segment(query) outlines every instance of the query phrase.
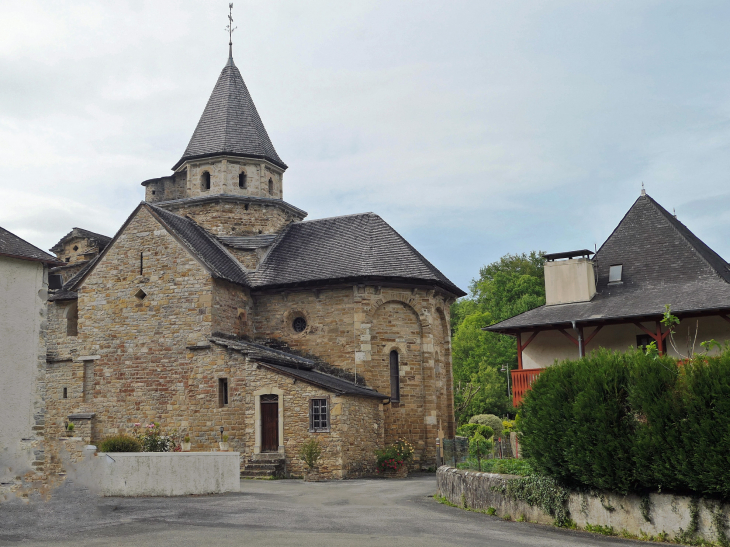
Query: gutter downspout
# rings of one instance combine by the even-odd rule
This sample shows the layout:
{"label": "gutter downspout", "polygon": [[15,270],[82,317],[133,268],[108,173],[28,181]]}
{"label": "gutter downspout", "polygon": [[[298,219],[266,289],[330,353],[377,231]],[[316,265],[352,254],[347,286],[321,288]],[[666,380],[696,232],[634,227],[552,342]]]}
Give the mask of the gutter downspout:
{"label": "gutter downspout", "polygon": [[584,356],[583,330],[578,328],[575,321],[571,321],[573,329],[575,330],[578,336],[578,340],[579,358],[583,358]]}

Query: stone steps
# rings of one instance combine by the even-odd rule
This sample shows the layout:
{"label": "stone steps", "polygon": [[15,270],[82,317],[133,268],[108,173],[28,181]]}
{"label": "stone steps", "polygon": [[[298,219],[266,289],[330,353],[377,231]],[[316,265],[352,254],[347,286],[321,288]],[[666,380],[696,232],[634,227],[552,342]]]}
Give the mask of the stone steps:
{"label": "stone steps", "polygon": [[240,474],[241,478],[271,478],[284,476],[285,460],[278,455],[266,457],[268,456],[261,457],[257,454],[252,458],[248,460]]}

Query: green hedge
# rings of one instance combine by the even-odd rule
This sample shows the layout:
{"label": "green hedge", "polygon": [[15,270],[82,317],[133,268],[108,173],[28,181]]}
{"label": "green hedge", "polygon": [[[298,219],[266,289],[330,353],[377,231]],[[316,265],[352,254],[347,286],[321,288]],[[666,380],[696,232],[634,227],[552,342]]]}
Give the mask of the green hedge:
{"label": "green hedge", "polygon": [[138,452],[142,451],[142,446],[140,442],[133,437],[121,434],[114,436],[108,437],[101,441],[99,445],[99,452]]}
{"label": "green hedge", "polygon": [[568,485],[604,489],[622,493],[658,489],[730,498],[730,349],[715,357],[699,357],[684,365],[668,357],[656,358],[639,352],[619,353],[601,350],[577,361],[566,361],[549,368],[538,377],[526,395],[520,411],[521,444],[524,453],[532,457],[535,469]]}

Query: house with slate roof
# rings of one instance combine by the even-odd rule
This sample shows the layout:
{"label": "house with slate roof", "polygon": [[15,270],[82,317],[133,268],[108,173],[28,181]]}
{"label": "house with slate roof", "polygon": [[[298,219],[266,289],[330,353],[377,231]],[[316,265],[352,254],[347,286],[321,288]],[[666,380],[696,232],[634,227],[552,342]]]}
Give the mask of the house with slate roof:
{"label": "house with slate roof", "polygon": [[39,386],[46,363],[45,333],[46,301],[48,290],[48,268],[61,264],[57,259],[0,226],[0,349],[0,446],[0,484],[11,483],[17,476],[29,471],[42,450],[35,441],[35,429],[38,421],[42,421],[43,409]]}
{"label": "house with slate roof", "polygon": [[434,467],[437,438],[454,434],[449,305],[464,293],[380,217],[373,212],[306,221],[306,212],[284,201],[283,177],[287,167],[276,151],[231,55],[220,75],[186,150],[168,175],[144,180],[145,198],[111,239],[76,228],[53,249],[66,264],[62,284],[50,295],[46,382],[45,432],[48,448],[46,474],[63,472],[57,439],[68,421],[75,421],[91,443],[117,433],[129,433],[134,423],[154,421],[189,434],[193,450],[206,451],[216,448],[222,431],[228,435],[231,449],[242,453],[242,470],[246,475],[303,473],[297,454],[301,444],[314,437],[323,449],[321,472],[331,478],[373,474],[376,449],[403,438],[415,446],[414,468]]}
{"label": "house with slate roof", "polygon": [[[546,255],[547,261],[545,266],[546,304],[483,329],[487,331],[515,336],[518,349],[518,369],[512,372],[515,406],[538,373],[558,360],[577,358],[598,347],[622,351],[632,347],[644,347],[654,341],[659,351],[677,357],[688,356],[696,337],[696,351],[700,351],[699,342],[712,339],[722,342],[730,340],[730,265],[696,236],[682,223],[642,190],[642,193],[606,241],[595,254],[587,250]],[[667,305],[681,321],[672,338],[668,338],[669,332],[661,323]]]}

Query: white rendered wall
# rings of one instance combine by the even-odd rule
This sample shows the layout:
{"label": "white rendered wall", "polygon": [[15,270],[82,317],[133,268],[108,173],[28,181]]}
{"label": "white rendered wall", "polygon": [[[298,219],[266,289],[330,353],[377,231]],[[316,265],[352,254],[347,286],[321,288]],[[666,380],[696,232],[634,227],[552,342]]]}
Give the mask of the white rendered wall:
{"label": "white rendered wall", "polygon": [[96,456],[99,460],[95,467],[99,478],[102,493],[106,496],[172,496],[198,494],[208,494],[240,491],[240,452],[178,452],[176,453],[100,453]]}
{"label": "white rendered wall", "polygon": [[[665,344],[669,356],[685,358],[688,354],[688,329],[690,332],[690,343],[698,329],[697,341],[694,350],[696,354],[705,351],[699,343],[712,339],[722,343],[730,339],[730,323],[718,316],[688,319],[683,320],[675,330],[674,338],[677,352],[666,337]],[[578,359],[578,348],[558,331],[545,331],[539,333],[523,352],[523,369],[543,368],[551,365],[557,360]],[[622,351],[636,347],[636,336],[645,333],[634,324],[606,325],[591,341],[586,348],[586,354],[599,347]],[[652,332],[656,331],[655,322],[642,322],[644,326]],[[584,337],[591,337],[594,327],[584,328]],[[572,328],[566,328],[567,332],[577,339],[577,334]],[[522,334],[523,343],[529,338],[530,334]],[[662,331],[667,330],[662,325]],[[718,353],[715,348],[712,353]]]}
{"label": "white rendered wall", "polygon": [[30,441],[22,442],[33,437],[34,413],[40,406],[40,395],[37,391],[39,362],[45,360],[44,347],[41,338],[41,324],[45,319],[45,305],[47,296],[43,264],[39,262],[13,259],[0,256],[0,481],[11,479],[30,470],[33,457]]}

